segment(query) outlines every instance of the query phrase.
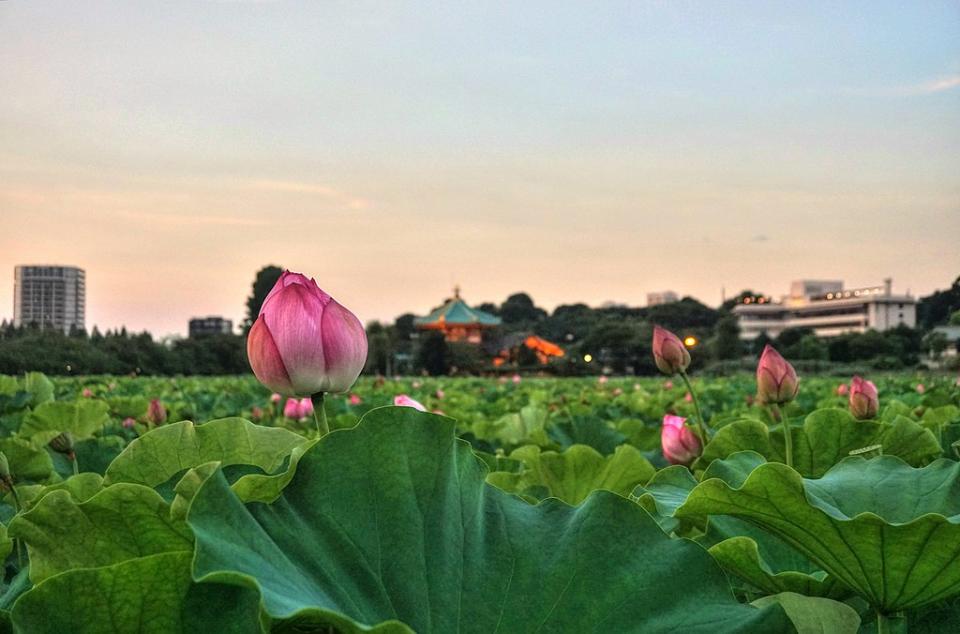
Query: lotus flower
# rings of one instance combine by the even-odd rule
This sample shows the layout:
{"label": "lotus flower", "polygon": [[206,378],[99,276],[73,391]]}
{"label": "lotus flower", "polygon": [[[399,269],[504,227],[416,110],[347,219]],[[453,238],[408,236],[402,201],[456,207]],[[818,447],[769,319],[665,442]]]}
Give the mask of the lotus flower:
{"label": "lotus flower", "polygon": [[349,399],[349,404],[354,406],[358,405],[362,403],[362,399],[356,394],[350,394]]}
{"label": "lotus flower", "polygon": [[394,397],[394,406],[411,407],[420,411],[425,412],[428,410],[420,403],[406,394],[401,394]]}
{"label": "lotus flower", "polygon": [[281,394],[277,393],[273,393],[270,398],[272,404],[278,404],[281,402],[282,398]]}
{"label": "lotus flower", "polygon": [[598,383],[601,385],[605,385],[608,381],[609,380],[607,376],[605,375],[601,375],[598,379]]}
{"label": "lotus flower", "polygon": [[130,429],[135,427],[136,423],[135,419],[131,417],[126,417],[121,423],[122,427],[126,429]]}
{"label": "lotus flower", "polygon": [[672,381],[671,380],[667,380],[663,382],[662,387],[665,390],[669,390],[673,389],[674,385]]}
{"label": "lotus flower", "polygon": [[924,394],[926,389],[924,385],[922,383],[918,383],[916,387],[916,392],[919,394]]}
{"label": "lotus flower", "polygon": [[661,434],[661,443],[664,456],[671,464],[689,465],[700,455],[702,447],[699,439],[694,431],[685,425],[686,419],[678,416],[667,414],[663,419]]}
{"label": "lotus flower", "polygon": [[151,399],[148,409],[147,418],[149,422],[155,425],[163,424],[167,419],[167,413],[166,409],[158,399]]}
{"label": "lotus flower", "polygon": [[868,380],[865,380],[858,376],[854,376],[852,379],[849,392],[849,408],[851,413],[858,419],[873,419],[877,414],[879,407],[878,392],[874,383]]}
{"label": "lotus flower", "polygon": [[92,390],[89,388],[84,388],[82,391],[82,396],[85,398],[90,398],[94,395],[93,394]]}
{"label": "lotus flower", "polygon": [[251,412],[251,416],[252,420],[257,421],[261,420],[263,417],[263,409],[258,406],[253,406]]}
{"label": "lotus flower", "polygon": [[283,415],[287,418],[297,420],[302,417],[300,415],[299,400],[294,398],[288,398],[283,409]]}
{"label": "lotus flower", "polygon": [[520,375],[518,374],[514,374],[511,379],[514,384],[519,384],[522,380]]}
{"label": "lotus flower", "polygon": [[843,383],[838,385],[836,389],[836,394],[839,396],[845,396],[849,393],[849,389],[847,383]]}
{"label": "lotus flower", "polygon": [[308,396],[318,393],[347,391],[356,380],[365,363],[367,354],[367,338],[363,327],[357,317],[318,287],[315,281],[301,274],[285,271],[267,296],[247,339],[247,351],[251,366],[258,380],[268,388],[286,395]]}
{"label": "lotus flower", "polygon": [[757,368],[757,397],[764,404],[783,404],[791,401],[796,397],[799,387],[799,380],[794,369],[769,343],[764,349]]}
{"label": "lotus flower", "polygon": [[685,371],[691,361],[689,353],[679,338],[673,333],[658,326],[654,326],[653,339],[653,353],[657,367],[664,374],[671,375]]}
{"label": "lotus flower", "polygon": [[443,389],[442,388],[438,388],[435,392],[435,397],[440,400],[444,399],[445,395],[445,393]]}

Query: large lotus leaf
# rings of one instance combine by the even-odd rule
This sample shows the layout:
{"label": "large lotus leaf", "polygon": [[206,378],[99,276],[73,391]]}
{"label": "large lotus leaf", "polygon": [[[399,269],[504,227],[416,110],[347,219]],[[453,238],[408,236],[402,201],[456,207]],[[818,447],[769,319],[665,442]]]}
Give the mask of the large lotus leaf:
{"label": "large lotus leaf", "polygon": [[550,442],[544,429],[548,419],[548,413],[545,408],[531,404],[523,407],[519,412],[506,414],[497,419],[490,421],[485,419],[477,422],[472,427],[473,433],[479,438],[498,442],[505,446],[514,446],[526,443],[534,443],[540,445],[546,445]]}
{"label": "large lotus leaf", "polygon": [[581,444],[591,446],[603,455],[608,455],[613,453],[617,447],[626,441],[626,436],[613,428],[609,422],[597,416],[575,416],[568,421],[556,424],[549,429],[549,437],[563,448],[567,448],[576,444]]}
{"label": "large lotus leaf", "polygon": [[[681,522],[674,517],[675,512],[686,500],[689,494],[696,486],[698,482],[686,467],[675,465],[658,471],[645,485],[640,485],[633,491],[632,496],[644,508],[650,513],[665,532],[681,532]],[[705,523],[703,518],[692,518],[692,523],[702,529]]]}
{"label": "large lotus leaf", "polygon": [[61,572],[76,568],[98,567],[157,553],[192,550],[192,537],[186,523],[171,519],[167,503],[152,489],[141,485],[121,483],[107,488],[84,502],[77,503],[67,491],[55,491],[47,495],[31,510],[14,518],[9,525],[9,536],[22,539],[28,546],[31,564],[31,580],[35,583]]}
{"label": "large lotus leaf", "polygon": [[191,554],[187,551],[152,555],[98,568],[72,570],[49,578],[21,596],[14,605],[12,615],[15,632],[26,634],[192,634],[199,632],[222,634],[260,634],[257,599],[254,590],[239,587],[192,583],[190,573]]}
{"label": "large lotus leaf", "polygon": [[[406,408],[379,408],[368,413],[356,428],[329,433],[301,457],[294,477],[273,504],[242,504],[220,470],[207,479],[195,494],[187,516],[196,538],[195,579],[257,587],[265,610],[272,618],[335,626],[343,633],[366,631],[379,626],[390,632],[507,632],[560,631],[663,632],[784,631],[790,629],[783,611],[762,612],[735,602],[721,570],[697,544],[668,538],[644,511],[625,498],[601,490],[575,508],[553,498],[534,506],[484,483],[485,469],[466,443],[456,439],[452,420]],[[690,592],[690,579],[696,579],[697,592]]]}
{"label": "large lotus leaf", "polygon": [[101,475],[94,473],[80,473],[55,484],[47,485],[30,485],[16,486],[24,510],[29,510],[45,496],[53,491],[66,490],[76,502],[81,502],[85,501],[103,489],[103,481]]}
{"label": "large lotus leaf", "polygon": [[960,592],[960,464],[942,459],[922,468],[913,468],[894,456],[882,456],[869,460],[859,457],[845,459],[819,479],[805,479],[784,464],[769,463],[758,466],[739,487],[732,487],[719,478],[706,479],[691,492],[684,504],[675,512],[678,517],[718,514],[743,518],[781,537],[880,610],[895,612],[943,600]]}
{"label": "large lotus leaf", "polygon": [[761,607],[777,604],[783,608],[791,620],[798,634],[856,634],[860,628],[861,620],[859,614],[852,608],[844,603],[824,598],[811,597],[791,592],[785,592],[764,597],[753,602],[754,606]]}
{"label": "large lotus leaf", "polygon": [[41,482],[47,482],[54,474],[53,464],[50,454],[46,449],[37,447],[19,438],[1,438],[0,443],[0,449],[8,459],[10,471],[16,482],[30,481]]}
{"label": "large lotus leaf", "polygon": [[83,399],[70,402],[57,401],[45,402],[35,408],[24,421],[19,431],[20,435],[38,446],[44,445],[63,432],[70,432],[76,440],[89,438],[101,431],[109,420],[107,403],[99,400]]}
{"label": "large lotus leaf", "polygon": [[[806,477],[818,477],[855,450],[880,444],[883,454],[898,456],[913,466],[928,464],[942,453],[936,436],[919,424],[904,417],[896,417],[890,422],[856,420],[847,410],[833,408],[816,410],[807,416],[802,426],[792,426],[794,468]],[[770,432],[763,422],[743,418],[720,429],[707,445],[697,467],[705,467],[714,460],[726,458],[733,453],[746,450],[754,451],[773,461],[784,462],[783,429],[779,427]]]}
{"label": "large lotus leaf", "polygon": [[201,425],[185,421],[157,428],[130,443],[107,468],[105,479],[106,483],[133,482],[153,487],[166,483],[173,476],[186,470],[213,461],[218,461],[224,465],[253,465],[269,473],[278,470],[295,447],[306,442],[302,436],[284,429],[259,426],[240,418],[225,418],[211,421]]}
{"label": "large lotus leaf", "polygon": [[104,474],[108,467],[127,445],[126,441],[121,436],[110,435],[78,441],[75,445],[75,452],[78,468],[82,471]]}
{"label": "large lotus leaf", "polygon": [[34,406],[54,400],[54,385],[52,381],[42,373],[38,372],[28,372],[25,376],[24,382],[25,390],[31,395],[31,402]]}
{"label": "large lotus leaf", "polygon": [[628,445],[620,445],[612,455],[605,457],[591,447],[584,445],[575,445],[560,453],[552,451],[541,451],[538,446],[530,445],[513,450],[509,458],[523,462],[525,469],[519,473],[493,472],[486,477],[488,482],[508,492],[526,494],[536,498],[556,497],[572,505],[580,504],[592,491],[603,489],[623,495],[629,494],[638,484],[645,483],[654,474],[655,469],[637,449]]}

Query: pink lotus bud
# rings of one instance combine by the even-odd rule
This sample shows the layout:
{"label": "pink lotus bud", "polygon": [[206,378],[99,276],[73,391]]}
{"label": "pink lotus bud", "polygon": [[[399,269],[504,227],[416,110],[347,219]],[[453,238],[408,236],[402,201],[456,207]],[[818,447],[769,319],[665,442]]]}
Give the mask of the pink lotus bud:
{"label": "pink lotus bud", "polygon": [[270,398],[272,404],[278,404],[282,401],[282,396],[278,393],[273,393]]}
{"label": "pink lotus bud", "polygon": [[128,429],[135,427],[136,423],[135,419],[131,417],[126,417],[121,424],[123,428]]}
{"label": "pink lotus bud", "polygon": [[598,383],[601,385],[605,385],[608,381],[609,380],[607,376],[603,375],[601,375],[598,379]]}
{"label": "pink lotus bud", "polygon": [[358,405],[362,403],[362,400],[358,395],[354,394],[350,394],[349,399],[349,400],[350,405]]}
{"label": "pink lotus bud", "polygon": [[668,380],[663,382],[662,386],[664,390],[668,390],[673,389],[674,385],[672,381]]}
{"label": "pink lotus bud", "polygon": [[844,396],[849,393],[849,389],[847,384],[844,383],[839,385],[836,389],[836,394],[839,396]]}
{"label": "pink lotus bud", "polygon": [[263,409],[258,406],[253,406],[251,412],[251,416],[252,420],[257,421],[261,420],[263,417]]}
{"label": "pink lotus bud", "polygon": [[394,406],[411,407],[421,411],[426,412],[427,410],[422,404],[405,394],[401,394],[394,397]]}
{"label": "pink lotus bud", "polygon": [[623,389],[619,387],[618,387],[614,389],[613,394],[615,396],[619,396],[623,394]]}
{"label": "pink lotus bud", "polygon": [[799,387],[799,380],[794,369],[773,347],[767,344],[762,354],[757,369],[757,397],[763,404],[783,404],[791,401],[796,397]]}
{"label": "pink lotus bud", "polygon": [[310,397],[305,397],[298,400],[298,419],[304,419],[314,414],[314,405]]}
{"label": "pink lotus bud", "polygon": [[691,392],[687,391],[685,394],[684,399],[687,402],[692,402],[693,398]]}
{"label": "pink lotus bud", "polygon": [[287,418],[296,420],[301,418],[299,403],[298,399],[292,398],[288,398],[284,406],[283,415]]}
{"label": "pink lotus bud", "polygon": [[422,382],[418,380],[414,380],[412,383],[412,387],[415,389],[420,389],[418,388],[422,387]]}
{"label": "pink lotus bud", "polygon": [[151,399],[148,409],[147,416],[148,421],[155,425],[159,425],[163,423],[167,420],[167,412],[165,408],[159,400],[160,399]]}
{"label": "pink lotus bud", "polygon": [[345,392],[355,382],[366,361],[367,341],[364,328],[356,316],[319,288],[315,281],[300,274],[287,271],[279,279],[264,301],[259,315],[248,336],[247,351],[251,366],[258,380],[270,389],[289,395],[307,396],[324,392]]}
{"label": "pink lotus bud", "polygon": [[702,447],[699,439],[692,429],[685,425],[686,419],[678,416],[666,414],[663,419],[661,434],[661,443],[664,456],[671,464],[689,465],[700,455]]}
{"label": "pink lotus bud", "polygon": [[924,394],[925,392],[925,386],[921,383],[916,385],[916,392],[919,394]]}
{"label": "pink lotus bud", "polygon": [[850,411],[856,418],[861,420],[872,419],[876,416],[879,408],[878,392],[874,383],[868,380],[865,380],[858,376],[853,376],[849,391],[849,407]]}
{"label": "pink lotus bud", "polygon": [[435,393],[435,397],[438,399],[442,400],[444,398],[445,394],[445,393],[442,389],[438,388]]}
{"label": "pink lotus bud", "polygon": [[514,384],[519,384],[522,380],[520,375],[518,374],[514,374],[511,379]]}
{"label": "pink lotus bud", "polygon": [[84,388],[82,391],[82,396],[85,398],[90,398],[94,395],[93,394],[92,390],[89,388]]}
{"label": "pink lotus bud", "polygon": [[653,352],[656,365],[661,372],[668,375],[672,375],[686,370],[691,361],[689,353],[681,341],[674,333],[655,325],[653,335]]}

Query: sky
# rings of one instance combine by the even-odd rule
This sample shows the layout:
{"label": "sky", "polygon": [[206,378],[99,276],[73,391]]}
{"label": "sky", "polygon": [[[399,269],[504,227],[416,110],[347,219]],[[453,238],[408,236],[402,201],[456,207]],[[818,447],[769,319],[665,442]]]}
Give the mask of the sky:
{"label": "sky", "polygon": [[524,290],[548,310],[567,302],[644,304],[647,291],[673,290],[713,305],[745,288],[779,296],[798,278],[843,279],[849,287],[874,285],[891,275],[895,290],[921,295],[948,286],[960,273],[960,8],[956,2],[443,2],[89,2],[6,0],[0,5],[0,318],[12,317],[14,265],[58,262],[86,269],[88,326],[183,334],[190,317],[217,313],[240,321],[255,271],[271,262],[309,275],[363,321],[427,312],[460,285],[467,302],[499,301]]}

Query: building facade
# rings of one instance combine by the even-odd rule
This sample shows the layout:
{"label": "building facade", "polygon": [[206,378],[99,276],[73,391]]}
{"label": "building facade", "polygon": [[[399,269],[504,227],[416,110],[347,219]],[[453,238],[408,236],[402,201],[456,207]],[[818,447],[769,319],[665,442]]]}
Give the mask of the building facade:
{"label": "building facade", "polygon": [[679,299],[677,292],[666,290],[668,291],[652,292],[647,293],[647,307],[677,302]]}
{"label": "building facade", "polygon": [[471,307],[461,299],[459,286],[454,291],[454,297],[445,301],[443,305],[435,309],[427,316],[414,318],[414,324],[418,331],[439,331],[443,333],[446,341],[455,342],[463,341],[474,344],[481,344],[483,337],[483,331],[501,325],[501,318]]}
{"label": "building facade", "polygon": [[14,273],[14,325],[19,326],[35,325],[41,328],[56,329],[68,334],[72,329],[85,330],[85,271],[77,267],[54,265],[16,265]]}
{"label": "building facade", "polygon": [[194,338],[199,336],[203,336],[232,333],[233,327],[232,320],[217,316],[208,316],[206,317],[190,319],[188,327],[189,338]]}
{"label": "building facade", "polygon": [[783,297],[780,302],[769,301],[762,297],[746,297],[732,310],[738,318],[742,340],[753,340],[762,333],[772,339],[788,328],[811,328],[817,336],[833,336],[850,332],[883,331],[902,325],[912,328],[916,325],[916,299],[909,295],[895,295],[892,291],[892,280],[887,279],[882,286],[844,290],[842,281],[800,280],[792,283],[790,294]]}

